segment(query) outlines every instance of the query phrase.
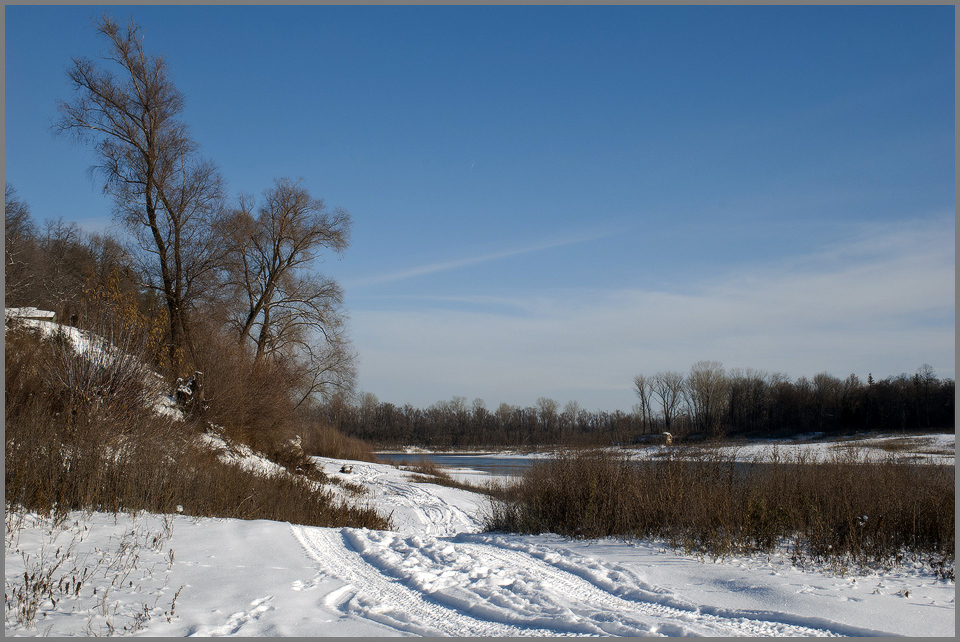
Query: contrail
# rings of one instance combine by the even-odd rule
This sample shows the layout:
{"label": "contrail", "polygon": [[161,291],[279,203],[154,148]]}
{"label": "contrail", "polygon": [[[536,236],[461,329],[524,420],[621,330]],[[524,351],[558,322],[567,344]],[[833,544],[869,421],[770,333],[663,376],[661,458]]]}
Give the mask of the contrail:
{"label": "contrail", "polygon": [[534,245],[444,262],[433,263],[394,272],[363,278],[350,282],[347,286],[359,287],[396,281],[455,269],[548,249],[591,241],[610,236],[613,232],[595,233],[595,234],[547,242]]}

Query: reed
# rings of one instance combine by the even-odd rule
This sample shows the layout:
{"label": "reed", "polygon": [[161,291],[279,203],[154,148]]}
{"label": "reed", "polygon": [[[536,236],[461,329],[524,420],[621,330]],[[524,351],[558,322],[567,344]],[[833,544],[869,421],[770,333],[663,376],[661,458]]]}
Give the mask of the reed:
{"label": "reed", "polygon": [[486,519],[487,530],[526,533],[552,532],[573,537],[660,538],[685,551],[717,557],[754,552],[768,552],[786,546],[799,566],[811,561],[863,565],[896,565],[908,557],[922,556],[951,574],[955,556],[954,507],[954,466],[917,464],[891,453],[879,459],[851,449],[820,458],[807,455],[774,456],[772,461],[737,462],[732,455],[702,452],[687,457],[676,448],[662,460],[637,462],[617,453],[600,450],[572,452],[534,464],[516,484],[503,490],[491,503]]}

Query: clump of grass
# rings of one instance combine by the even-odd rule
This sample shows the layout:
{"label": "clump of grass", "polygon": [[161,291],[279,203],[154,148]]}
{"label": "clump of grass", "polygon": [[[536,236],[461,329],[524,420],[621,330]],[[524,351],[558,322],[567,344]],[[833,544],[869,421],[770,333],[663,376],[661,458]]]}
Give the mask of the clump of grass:
{"label": "clump of grass", "polygon": [[361,484],[334,477],[328,477],[329,483],[339,486],[354,496],[361,496],[369,494],[369,489]]}
{"label": "clump of grass", "polygon": [[804,453],[787,458],[775,454],[772,462],[737,463],[731,455],[701,453],[691,458],[679,457],[675,451],[658,461],[637,462],[619,454],[602,451],[572,452],[533,465],[517,484],[507,488],[492,502],[486,520],[486,529],[526,533],[552,532],[573,537],[661,538],[685,551],[717,557],[754,552],[770,552],[783,545],[791,548],[795,564],[802,565],[810,561],[858,565],[899,564],[908,556],[935,556],[952,568],[954,556],[954,471],[952,466],[916,465],[891,455],[873,460],[856,451],[839,452],[822,461]]}
{"label": "clump of grass", "polygon": [[425,458],[421,458],[414,463],[403,467],[405,470],[417,473],[422,476],[439,478],[444,479],[451,479],[445,467]]}

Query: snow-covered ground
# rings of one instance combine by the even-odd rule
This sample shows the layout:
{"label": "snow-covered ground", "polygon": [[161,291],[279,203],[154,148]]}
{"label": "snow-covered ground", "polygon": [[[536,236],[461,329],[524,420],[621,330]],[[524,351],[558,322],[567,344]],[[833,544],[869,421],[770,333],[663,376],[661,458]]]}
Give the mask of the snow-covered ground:
{"label": "snow-covered ground", "polygon": [[306,527],[276,522],[155,516],[73,515],[60,529],[33,518],[8,532],[5,553],[6,593],[11,593],[28,569],[41,554],[51,559],[58,547],[67,560],[53,576],[85,565],[93,569],[77,593],[41,602],[33,628],[17,626],[14,611],[6,610],[6,635],[77,635],[128,631],[143,635],[372,636],[485,636],[650,635],[755,636],[896,635],[953,636],[955,632],[955,584],[936,579],[928,569],[916,564],[867,575],[794,568],[786,555],[733,558],[715,562],[677,553],[656,542],[576,541],[553,535],[527,536],[480,533],[484,497],[462,490],[409,481],[409,474],[387,465],[353,462],[352,474],[339,474],[341,460],[317,459],[329,475],[342,477],[369,489],[355,500],[392,515],[396,531]]}
{"label": "snow-covered ground", "polygon": [[[853,451],[870,458],[881,458],[892,453],[920,462],[955,465],[955,433],[932,433],[913,435],[889,434],[860,435],[836,438],[827,438],[820,435],[810,435],[806,438],[794,438],[742,441],[732,440],[721,446],[706,444],[679,444],[669,447],[659,444],[646,446],[613,448],[614,451],[625,453],[636,459],[655,459],[665,456],[669,450],[680,456],[702,453],[718,453],[724,456],[732,456],[739,461],[769,461],[775,453],[784,458],[792,458],[801,453],[821,461],[829,459],[836,454]],[[505,449],[498,452],[455,450],[434,451],[415,447],[408,447],[402,450],[381,451],[386,454],[399,453],[419,456],[439,454],[483,457],[492,459],[521,457],[531,459],[544,459],[554,457],[558,451],[549,449],[532,452]]]}
{"label": "snow-covered ground", "polygon": [[668,447],[660,445],[641,448],[625,449],[633,458],[650,459],[664,456],[670,447],[676,453],[715,453],[744,462],[757,461],[770,461],[775,454],[786,460],[794,459],[801,454],[818,461],[824,461],[845,453],[855,453],[866,458],[879,459],[894,454],[899,457],[920,463],[955,464],[955,433],[937,433],[921,435],[896,435],[882,434],[830,439],[798,439],[760,440],[736,442],[721,446],[679,446]]}

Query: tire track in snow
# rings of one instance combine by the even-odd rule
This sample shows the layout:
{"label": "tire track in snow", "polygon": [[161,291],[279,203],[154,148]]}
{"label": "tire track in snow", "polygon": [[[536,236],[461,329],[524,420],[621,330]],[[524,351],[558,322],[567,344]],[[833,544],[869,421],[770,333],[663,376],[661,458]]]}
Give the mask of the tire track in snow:
{"label": "tire track in snow", "polygon": [[694,603],[646,584],[631,572],[559,547],[538,545],[515,539],[473,533],[480,527],[472,516],[437,494],[432,487],[394,478],[376,467],[355,464],[355,477],[405,513],[405,521],[417,534],[352,529],[336,530],[292,526],[295,535],[323,571],[349,583],[326,596],[324,602],[329,608],[369,619],[402,631],[422,635],[467,636],[608,635],[631,636],[859,636],[884,634],[823,619],[778,612],[729,609]]}
{"label": "tire track in snow", "polygon": [[666,635],[729,636],[764,637],[775,636],[837,636],[833,631],[764,620],[756,620],[740,616],[730,617],[704,613],[697,609],[686,610],[654,602],[626,599],[592,583],[578,575],[556,567],[548,562],[518,551],[499,547],[493,544],[457,543],[456,547],[473,554],[477,561],[498,563],[504,567],[522,570],[581,606],[575,607],[609,635],[634,635],[652,632]]}
{"label": "tire track in snow", "polygon": [[481,636],[486,637],[555,636],[557,632],[551,630],[510,626],[478,619],[428,600],[421,594],[386,576],[362,559],[358,553],[346,546],[339,530],[291,525],[294,534],[310,556],[329,574],[349,583],[348,587],[343,587],[327,596],[328,605],[399,630],[425,636]]}
{"label": "tire track in snow", "polygon": [[585,557],[568,549],[547,547],[524,542],[522,538],[504,539],[500,536],[487,534],[462,534],[457,540],[466,544],[479,546],[486,550],[495,549],[503,553],[502,560],[522,564],[525,558],[530,558],[542,566],[586,583],[602,593],[627,603],[666,608],[670,612],[694,614],[697,622],[714,622],[724,626],[736,621],[738,628],[752,629],[759,626],[761,630],[741,633],[731,632],[724,635],[776,636],[863,637],[891,636],[889,632],[849,625],[817,616],[807,616],[775,611],[727,608],[693,604],[658,587],[649,585],[638,578],[632,580],[623,578],[624,574],[633,575],[631,571],[615,566],[611,568],[598,559]]}
{"label": "tire track in snow", "polygon": [[422,522],[424,534],[435,536],[447,536],[454,535],[464,530],[464,527],[476,525],[476,520],[458,507],[445,501],[437,495],[419,487],[413,482],[408,483],[385,480],[380,483],[385,489],[389,489],[392,501],[411,508]]}
{"label": "tire track in snow", "polygon": [[393,479],[374,466],[354,463],[353,481],[367,485],[372,491],[389,499],[390,504],[407,509],[413,513],[418,524],[416,531],[433,536],[449,536],[466,531],[477,531],[480,527],[476,519],[464,510],[423,487],[420,483]]}
{"label": "tire track in snow", "polygon": [[[685,609],[656,602],[624,598],[577,575],[527,553],[488,543],[453,542],[429,538],[419,549],[409,550],[420,538],[404,538],[390,534],[350,530],[350,539],[359,540],[363,550],[347,545],[338,530],[292,526],[295,536],[324,571],[349,583],[326,596],[327,607],[358,615],[402,631],[429,636],[555,636],[559,635],[678,636],[838,636],[833,630],[743,616],[706,613],[695,607]],[[488,576],[493,568],[499,576],[497,582],[488,582],[476,589],[466,577]],[[424,578],[453,576],[444,587],[424,589]],[[446,568],[437,550],[455,551],[455,563]]]}

